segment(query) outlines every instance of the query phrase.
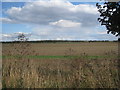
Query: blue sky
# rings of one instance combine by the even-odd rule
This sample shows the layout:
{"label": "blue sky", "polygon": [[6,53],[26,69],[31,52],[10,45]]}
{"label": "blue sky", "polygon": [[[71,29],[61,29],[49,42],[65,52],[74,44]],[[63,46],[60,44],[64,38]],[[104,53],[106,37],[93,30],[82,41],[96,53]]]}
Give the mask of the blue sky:
{"label": "blue sky", "polygon": [[3,2],[2,5],[2,18],[1,16],[2,24],[2,40],[5,41],[10,40],[14,40],[14,37],[17,36],[13,33],[18,33],[22,32],[26,34],[26,35],[30,33],[31,35],[30,40],[116,40],[118,39],[114,36],[110,34],[108,35],[106,31],[104,26],[100,26],[100,23],[98,23],[97,19],[99,16],[99,14],[95,6],[96,2],[73,2],[67,1],[69,2],[51,0],[51,1],[31,2]]}

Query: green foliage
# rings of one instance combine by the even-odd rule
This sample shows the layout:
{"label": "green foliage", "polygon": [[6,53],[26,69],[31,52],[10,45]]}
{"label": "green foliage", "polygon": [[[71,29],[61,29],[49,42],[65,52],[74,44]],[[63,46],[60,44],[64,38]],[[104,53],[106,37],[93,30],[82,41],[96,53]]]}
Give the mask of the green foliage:
{"label": "green foliage", "polygon": [[96,5],[100,14],[100,18],[99,16],[98,21],[102,24],[100,25],[105,25],[107,30],[109,31],[107,31],[109,35],[109,33],[110,33],[116,36],[119,36],[120,34],[120,2],[107,2],[107,1],[103,4],[105,5],[100,5],[98,2]]}

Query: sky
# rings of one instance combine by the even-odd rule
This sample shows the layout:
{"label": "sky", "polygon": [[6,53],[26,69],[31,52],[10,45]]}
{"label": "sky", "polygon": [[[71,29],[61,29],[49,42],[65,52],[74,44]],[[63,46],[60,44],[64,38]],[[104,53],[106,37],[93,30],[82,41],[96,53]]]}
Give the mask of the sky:
{"label": "sky", "polygon": [[0,33],[2,37],[0,40],[1,41],[14,41],[19,33],[23,33],[28,37],[30,41],[35,40],[108,40],[112,41],[113,40],[118,40],[116,39],[118,38],[111,34],[107,34],[106,28],[103,26],[101,26],[97,19],[99,16],[98,9],[97,11],[96,5],[95,7],[96,2],[75,2],[68,0],[70,1],[58,0],[43,0],[45,1],[33,2],[2,2],[2,8],[1,6],[2,11],[2,15],[0,17],[0,23],[2,23],[1,29],[2,29]]}

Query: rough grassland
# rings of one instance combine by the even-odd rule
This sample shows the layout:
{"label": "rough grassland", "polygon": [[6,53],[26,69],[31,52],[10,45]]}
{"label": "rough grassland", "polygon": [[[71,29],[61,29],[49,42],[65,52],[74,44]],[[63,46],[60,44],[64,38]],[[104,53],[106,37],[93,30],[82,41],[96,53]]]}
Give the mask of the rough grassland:
{"label": "rough grassland", "polygon": [[[117,58],[118,52],[118,43],[116,42],[73,42],[68,42],[70,43],[64,42],[59,42],[55,43],[3,43],[3,48],[2,52],[3,56],[7,56],[8,57],[3,57],[2,66],[3,73],[2,74],[2,82],[3,88],[117,88],[118,86],[119,79],[118,78],[118,56]],[[30,56],[43,56],[48,58],[39,58],[32,57],[32,59]],[[81,57],[76,57],[72,58],[72,56],[79,56]],[[12,56],[17,56],[17,58],[15,57],[9,57]],[[25,58],[25,56],[29,56],[29,57]],[[107,56],[103,58],[101,58],[103,56]],[[61,56],[64,58],[59,58]],[[50,58],[49,57],[52,57],[54,58]],[[65,58],[68,57],[70,58]],[[93,57],[95,58],[90,58]]]}

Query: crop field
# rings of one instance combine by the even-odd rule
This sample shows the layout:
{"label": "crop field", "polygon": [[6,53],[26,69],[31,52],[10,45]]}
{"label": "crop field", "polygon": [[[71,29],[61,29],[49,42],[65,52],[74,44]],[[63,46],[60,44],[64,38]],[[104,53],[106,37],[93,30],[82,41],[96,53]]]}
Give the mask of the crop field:
{"label": "crop field", "polygon": [[40,43],[20,42],[18,43],[3,43],[2,46],[2,87],[5,88],[118,88],[119,79],[118,72],[118,42],[59,42],[53,43],[55,42],[44,43],[46,42]]}

